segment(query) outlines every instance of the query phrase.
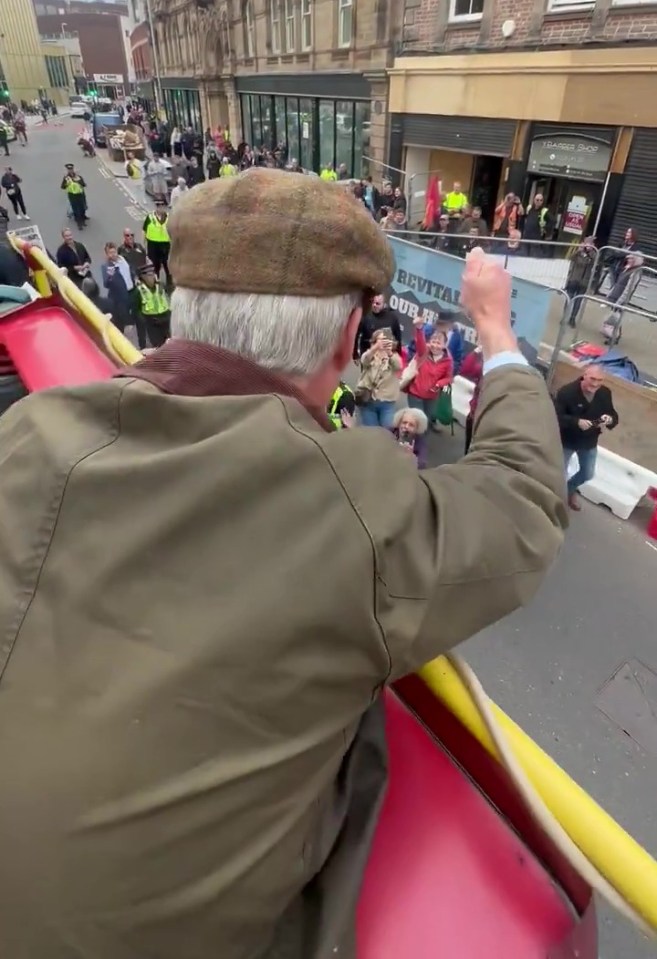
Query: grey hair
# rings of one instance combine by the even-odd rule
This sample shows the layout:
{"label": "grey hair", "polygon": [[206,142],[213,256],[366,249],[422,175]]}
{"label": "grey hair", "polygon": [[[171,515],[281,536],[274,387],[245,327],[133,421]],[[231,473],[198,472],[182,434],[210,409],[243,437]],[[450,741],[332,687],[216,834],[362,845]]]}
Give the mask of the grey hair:
{"label": "grey hair", "polygon": [[393,420],[393,429],[397,429],[402,419],[407,415],[411,415],[416,420],[416,431],[418,435],[422,435],[427,432],[429,423],[428,418],[423,410],[411,407],[404,407],[396,411]]}
{"label": "grey hair", "polygon": [[361,304],[361,294],[353,293],[330,297],[294,296],[283,295],[209,292],[177,287],[171,298],[171,330],[173,336],[221,347],[250,360],[265,368],[292,376],[308,376],[318,371],[335,350],[352,311]]}

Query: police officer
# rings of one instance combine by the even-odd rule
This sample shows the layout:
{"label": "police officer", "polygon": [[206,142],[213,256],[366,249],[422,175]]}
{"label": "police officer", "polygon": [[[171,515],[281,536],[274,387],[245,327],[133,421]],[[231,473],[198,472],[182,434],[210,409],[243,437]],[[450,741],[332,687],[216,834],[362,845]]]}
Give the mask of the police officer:
{"label": "police officer", "polygon": [[75,171],[74,164],[70,163],[65,165],[66,172],[61,183],[61,189],[67,192],[69,203],[73,217],[79,229],[84,229],[87,218],[86,213],[87,206],[86,199],[86,184],[82,176]]}
{"label": "police officer", "polygon": [[164,269],[167,283],[170,287],[172,280],[168,264],[170,245],[170,239],[168,229],[168,223],[169,215],[167,209],[166,202],[162,200],[157,200],[155,213],[149,213],[146,217],[143,224],[143,231],[146,242],[148,256],[153,265],[155,277],[159,278],[162,269]]}
{"label": "police officer", "polygon": [[[344,419],[348,420],[355,415],[355,399],[353,391],[345,382],[341,380],[335,390],[328,405],[327,409],[328,415],[335,428],[340,429],[348,425]],[[346,414],[344,418],[342,414]]]}
{"label": "police officer", "polygon": [[152,265],[148,264],[140,268],[138,272],[137,292],[139,297],[139,310],[146,328],[147,335],[152,347],[156,348],[163,345],[170,336],[170,306],[168,297],[159,280],[157,279]]}

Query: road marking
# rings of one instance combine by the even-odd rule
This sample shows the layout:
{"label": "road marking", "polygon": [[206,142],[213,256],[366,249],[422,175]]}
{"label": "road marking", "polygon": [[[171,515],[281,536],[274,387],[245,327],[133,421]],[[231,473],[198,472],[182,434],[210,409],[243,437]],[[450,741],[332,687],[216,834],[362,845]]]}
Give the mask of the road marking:
{"label": "road marking", "polygon": [[100,165],[99,166],[99,171],[101,175],[102,176],[106,179],[111,179],[112,175],[104,166]]}
{"label": "road marking", "polygon": [[657,545],[648,541],[645,541],[648,546],[654,550],[657,551]]}
{"label": "road marking", "polygon": [[133,219],[141,222],[144,216],[142,209],[134,205],[132,205],[125,208],[129,216]]}

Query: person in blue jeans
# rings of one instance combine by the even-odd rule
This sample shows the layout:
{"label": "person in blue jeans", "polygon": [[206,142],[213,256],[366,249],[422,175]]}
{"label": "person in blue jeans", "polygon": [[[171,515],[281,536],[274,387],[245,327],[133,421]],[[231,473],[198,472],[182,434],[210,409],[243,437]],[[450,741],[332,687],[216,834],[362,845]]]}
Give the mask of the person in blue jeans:
{"label": "person in blue jeans", "polygon": [[400,391],[399,378],[402,362],[395,348],[395,343],[391,330],[381,328],[372,335],[371,346],[361,357],[361,376],[356,389],[356,400],[360,408],[360,418],[362,426],[378,426],[388,429],[392,429],[395,410]]}
{"label": "person in blue jeans", "polygon": [[579,488],[594,477],[598,442],[603,428],[612,429],[619,423],[619,417],[614,407],[611,390],[604,384],[604,373],[601,367],[595,363],[587,366],[582,376],[563,386],[557,393],[554,400],[564,454],[564,467],[567,474],[573,456],[577,455],[579,467],[576,473],[567,480],[569,507],[577,512],[581,509],[578,496]]}

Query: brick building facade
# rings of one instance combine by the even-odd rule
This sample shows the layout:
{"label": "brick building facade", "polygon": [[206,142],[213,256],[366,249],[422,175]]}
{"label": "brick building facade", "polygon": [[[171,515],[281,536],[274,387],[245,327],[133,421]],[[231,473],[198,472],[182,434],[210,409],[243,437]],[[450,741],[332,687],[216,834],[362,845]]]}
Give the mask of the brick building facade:
{"label": "brick building facade", "polygon": [[438,173],[449,188],[451,179],[458,179],[490,209],[501,195],[512,190],[527,202],[537,190],[547,194],[558,223],[557,238],[569,242],[577,239],[575,224],[604,240],[618,241],[628,225],[639,229],[646,252],[657,253],[657,237],[654,232],[657,198],[646,187],[647,158],[657,152],[657,115],[653,107],[657,93],[657,1],[645,0],[404,0],[401,43],[391,73],[390,104],[391,116],[390,165],[401,167],[421,206],[421,186],[432,173]]}
{"label": "brick building facade", "polygon": [[290,158],[298,159],[304,167],[318,171],[325,163],[345,164],[350,175],[359,176],[370,168],[373,175],[381,173],[387,145],[387,68],[392,62],[392,51],[401,34],[401,5],[391,0],[204,0],[195,4],[165,0],[152,0],[165,106],[175,122],[229,127],[233,139],[243,139],[256,145],[286,144]]}

